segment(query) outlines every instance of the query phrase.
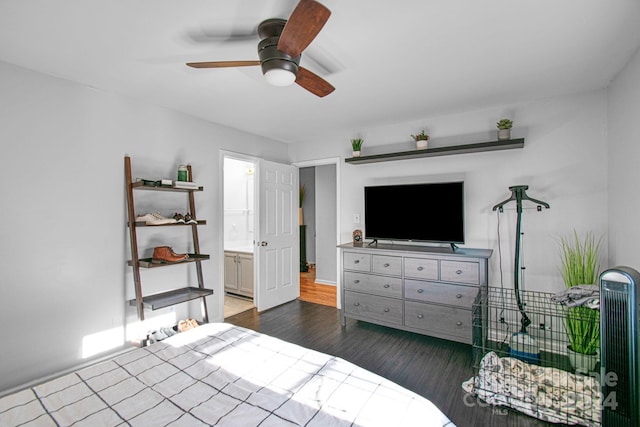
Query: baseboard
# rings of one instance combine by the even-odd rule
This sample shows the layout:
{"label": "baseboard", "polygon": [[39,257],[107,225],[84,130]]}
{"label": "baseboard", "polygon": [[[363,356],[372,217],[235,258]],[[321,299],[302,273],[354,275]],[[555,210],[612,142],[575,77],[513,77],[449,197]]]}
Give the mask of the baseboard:
{"label": "baseboard", "polygon": [[336,282],[332,282],[320,280],[319,281],[316,277],[315,282],[315,284],[319,284],[336,287],[337,286]]}

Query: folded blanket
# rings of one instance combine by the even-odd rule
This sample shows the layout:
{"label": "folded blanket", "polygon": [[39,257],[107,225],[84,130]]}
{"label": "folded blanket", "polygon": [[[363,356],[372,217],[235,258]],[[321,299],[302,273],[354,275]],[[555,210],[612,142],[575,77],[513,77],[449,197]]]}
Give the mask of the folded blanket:
{"label": "folded blanket", "polygon": [[599,310],[599,286],[597,285],[580,284],[566,289],[557,293],[551,297],[551,300],[557,303],[565,305],[570,308],[572,307],[583,306],[594,309]]}
{"label": "folded blanket", "polygon": [[506,406],[542,420],[554,423],[577,424],[594,427],[600,425],[601,393],[600,385],[594,377],[574,374],[555,368],[533,365],[511,357],[500,357],[494,352],[489,352],[482,359],[477,375],[462,383],[463,389],[490,404]]}

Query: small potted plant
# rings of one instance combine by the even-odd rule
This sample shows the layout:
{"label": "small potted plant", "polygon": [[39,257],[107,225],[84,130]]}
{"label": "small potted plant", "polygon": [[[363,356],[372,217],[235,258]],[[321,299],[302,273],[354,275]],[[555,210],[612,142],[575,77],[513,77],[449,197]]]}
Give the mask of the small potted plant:
{"label": "small potted plant", "polygon": [[[586,371],[593,371],[597,362],[598,352],[600,345],[600,311],[583,305],[572,307],[564,307],[564,325],[570,343],[567,349],[570,362],[575,370]],[[562,237],[560,241],[562,265],[562,276],[567,289],[578,285],[596,285],[599,272],[599,252],[601,239],[597,241],[591,232],[587,233],[582,240],[575,230],[571,238]]]}
{"label": "small potted plant", "polygon": [[513,121],[509,119],[503,118],[496,123],[498,130],[498,140],[507,140],[511,138],[511,129],[513,125]]}
{"label": "small potted plant", "polygon": [[422,130],[419,134],[415,135],[412,134],[411,136],[414,140],[416,143],[416,148],[419,149],[426,149],[428,146],[429,135],[426,134],[424,130]]}
{"label": "small potted plant", "polygon": [[363,139],[361,138],[353,138],[350,140],[352,147],[352,153],[353,157],[359,157],[361,153],[361,148],[363,143]]}

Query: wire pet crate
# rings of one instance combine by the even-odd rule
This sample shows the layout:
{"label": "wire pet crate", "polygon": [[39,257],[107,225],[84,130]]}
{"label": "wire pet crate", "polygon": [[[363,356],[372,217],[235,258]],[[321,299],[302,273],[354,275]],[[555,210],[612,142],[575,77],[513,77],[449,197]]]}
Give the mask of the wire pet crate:
{"label": "wire pet crate", "polygon": [[[486,403],[508,407],[549,422],[599,427],[602,404],[598,362],[589,368],[576,367],[568,355],[569,340],[565,331],[565,322],[568,315],[576,316],[575,309],[570,312],[567,307],[552,300],[554,294],[530,291],[520,291],[520,307],[513,289],[490,287],[480,290],[473,307],[473,354],[474,376],[463,384],[464,389]],[[582,319],[594,327],[599,327],[599,315]],[[521,306],[530,323],[522,323]]]}

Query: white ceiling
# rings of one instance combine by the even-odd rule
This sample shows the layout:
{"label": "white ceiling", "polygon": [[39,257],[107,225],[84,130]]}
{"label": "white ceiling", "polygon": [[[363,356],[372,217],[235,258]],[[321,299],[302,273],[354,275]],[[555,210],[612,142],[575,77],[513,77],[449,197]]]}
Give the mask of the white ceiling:
{"label": "white ceiling", "polygon": [[204,119],[292,144],[338,133],[350,133],[387,123],[398,123],[446,113],[453,113],[606,87],[640,46],[640,0],[445,0],[319,0],[333,12],[328,22],[303,55],[301,64],[336,86],[335,92],[321,99],[294,85],[283,88],[270,87],[262,78],[260,67],[202,70],[185,67],[185,61],[256,60],[258,36],[246,41],[222,41],[226,35],[251,33],[262,20],[274,17],[287,18],[298,2],[291,0],[0,0],[0,60],[139,100],[181,111]]}

